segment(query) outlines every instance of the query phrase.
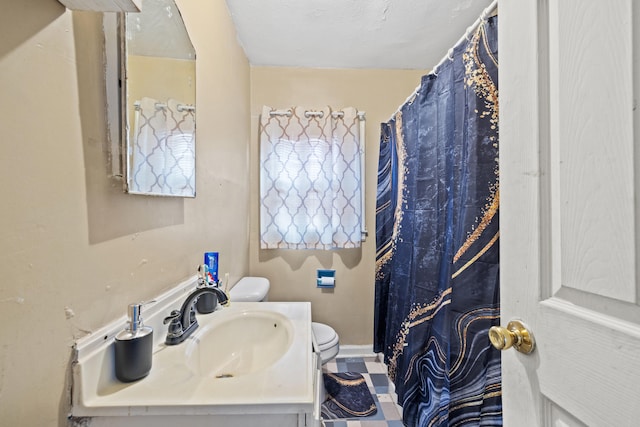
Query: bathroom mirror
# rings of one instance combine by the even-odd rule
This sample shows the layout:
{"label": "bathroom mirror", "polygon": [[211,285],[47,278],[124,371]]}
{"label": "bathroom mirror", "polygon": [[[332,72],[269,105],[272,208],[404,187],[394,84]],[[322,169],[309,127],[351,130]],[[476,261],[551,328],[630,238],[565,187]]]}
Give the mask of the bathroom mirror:
{"label": "bathroom mirror", "polygon": [[122,167],[126,192],[133,194],[186,197],[195,197],[195,119],[196,115],[195,90],[195,62],[196,54],[178,8],[173,0],[143,0],[141,13],[121,14],[119,23],[121,62],[121,105]]}

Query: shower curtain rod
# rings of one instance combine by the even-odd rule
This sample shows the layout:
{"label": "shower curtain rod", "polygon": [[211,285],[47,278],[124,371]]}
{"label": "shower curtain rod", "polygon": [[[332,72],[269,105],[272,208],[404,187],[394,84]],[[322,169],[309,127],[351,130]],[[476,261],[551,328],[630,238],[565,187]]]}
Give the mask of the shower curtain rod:
{"label": "shower curtain rod", "polygon": [[[195,106],[191,105],[183,104],[179,104],[178,103],[177,110],[181,112],[186,111],[195,111]],[[156,109],[158,110],[165,109],[167,108],[167,104],[158,102],[154,104]],[[139,111],[141,109],[141,105],[140,101],[135,101],[134,104],[134,108]]]}
{"label": "shower curtain rod", "polygon": [[[454,49],[463,42],[468,40],[469,35],[476,30],[479,25],[493,15],[492,13],[496,11],[498,4],[498,0],[493,0],[491,4],[486,8],[485,8],[481,14],[471,26],[469,26],[463,35],[445,55],[433,68],[427,75],[432,74],[437,75],[438,68],[447,60],[453,60],[452,55]],[[421,85],[419,84],[414,90],[398,108],[389,118],[388,121],[392,120],[404,105],[412,99],[418,91]]]}
{"label": "shower curtain rod", "polygon": [[[272,116],[275,115],[281,115],[290,116],[293,114],[291,110],[273,110],[268,113]],[[322,118],[325,112],[320,111],[316,111],[306,110],[305,113],[305,117],[316,116]],[[365,112],[361,111],[357,111],[357,118],[362,121],[366,120]],[[333,118],[343,117],[345,113],[341,111],[331,112]]]}

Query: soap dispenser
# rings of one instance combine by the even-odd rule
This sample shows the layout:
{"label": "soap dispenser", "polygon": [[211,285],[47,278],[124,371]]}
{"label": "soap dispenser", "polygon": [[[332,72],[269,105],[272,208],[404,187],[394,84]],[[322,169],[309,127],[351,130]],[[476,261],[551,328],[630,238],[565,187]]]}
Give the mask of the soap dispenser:
{"label": "soap dispenser", "polygon": [[128,314],[129,318],[128,327],[116,335],[115,340],[115,367],[116,377],[123,382],[131,382],[145,377],[150,371],[152,364],[153,331],[151,327],[144,326],[142,321],[141,312],[142,304],[130,304],[128,307]]}

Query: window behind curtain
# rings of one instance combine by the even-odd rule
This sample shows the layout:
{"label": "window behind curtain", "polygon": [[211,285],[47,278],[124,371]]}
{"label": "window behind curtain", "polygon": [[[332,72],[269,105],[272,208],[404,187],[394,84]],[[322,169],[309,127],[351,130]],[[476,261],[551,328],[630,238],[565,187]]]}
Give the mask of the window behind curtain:
{"label": "window behind curtain", "polygon": [[359,247],[361,243],[363,210],[361,194],[362,180],[359,128],[357,112],[354,108],[345,108],[339,113],[332,113],[329,107],[313,111],[300,107],[278,112],[265,106],[262,111],[260,127],[260,221],[261,249],[330,249]]}

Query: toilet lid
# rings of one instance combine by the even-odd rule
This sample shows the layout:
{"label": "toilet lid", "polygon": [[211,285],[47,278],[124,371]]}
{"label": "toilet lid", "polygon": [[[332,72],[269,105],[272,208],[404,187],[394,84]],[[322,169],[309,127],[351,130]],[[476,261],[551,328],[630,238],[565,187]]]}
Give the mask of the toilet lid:
{"label": "toilet lid", "polygon": [[325,349],[333,346],[337,344],[338,340],[338,336],[334,329],[327,325],[322,323],[312,322],[312,330],[317,343],[321,351]]}
{"label": "toilet lid", "polygon": [[268,293],[269,292],[270,284],[268,279],[261,277],[243,277],[237,284],[233,286],[229,292],[229,295],[232,302],[258,302],[264,300]]}

